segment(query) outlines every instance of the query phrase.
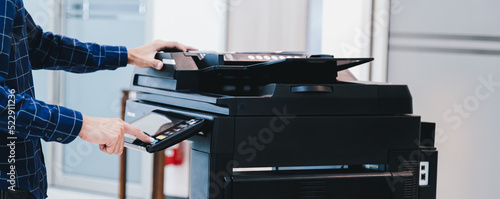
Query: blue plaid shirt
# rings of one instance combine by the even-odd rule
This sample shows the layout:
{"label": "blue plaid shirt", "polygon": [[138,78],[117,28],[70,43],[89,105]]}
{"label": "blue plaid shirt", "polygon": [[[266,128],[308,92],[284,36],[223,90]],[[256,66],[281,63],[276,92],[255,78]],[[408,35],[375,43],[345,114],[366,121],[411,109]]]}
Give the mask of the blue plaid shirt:
{"label": "blue plaid shirt", "polygon": [[[38,199],[47,197],[46,192],[47,188],[46,171],[42,155],[40,140],[68,143],[74,140],[79,133],[82,125],[82,113],[60,106],[47,104],[36,99],[33,86],[32,69],[39,69],[63,70],[78,73],[83,73],[106,69],[114,69],[127,64],[127,51],[125,47],[98,45],[94,43],[83,43],[77,40],[46,32],[44,33],[40,27],[35,25],[31,17],[24,8],[22,0],[0,0],[0,138],[0,190],[6,190],[12,183],[17,188],[30,191]],[[9,181],[12,177],[16,177],[13,181]],[[15,175],[8,175],[14,171]]]}

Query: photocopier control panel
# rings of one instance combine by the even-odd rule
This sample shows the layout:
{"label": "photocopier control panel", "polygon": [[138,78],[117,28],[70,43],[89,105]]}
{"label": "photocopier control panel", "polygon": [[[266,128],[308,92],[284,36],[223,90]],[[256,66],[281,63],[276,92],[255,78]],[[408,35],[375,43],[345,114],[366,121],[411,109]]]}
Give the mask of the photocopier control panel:
{"label": "photocopier control panel", "polygon": [[[151,143],[145,143],[138,139],[128,134],[125,135],[125,146],[131,148],[151,153],[163,150],[187,139],[190,137],[199,133],[205,121],[204,119],[194,118],[182,118],[182,116],[178,116],[166,113],[152,112],[130,123],[137,127],[150,136],[155,140]],[[155,132],[152,136],[148,133]]]}

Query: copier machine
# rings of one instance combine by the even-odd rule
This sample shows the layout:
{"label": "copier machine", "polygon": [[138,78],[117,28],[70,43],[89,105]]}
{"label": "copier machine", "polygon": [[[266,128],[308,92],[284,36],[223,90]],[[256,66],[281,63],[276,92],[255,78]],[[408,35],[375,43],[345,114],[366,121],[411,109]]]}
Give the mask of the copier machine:
{"label": "copier machine", "polygon": [[138,91],[136,100],[127,101],[125,120],[137,126],[157,140],[150,145],[133,138],[126,139],[125,146],[149,152],[155,152],[187,139],[192,141],[190,173],[190,199],[292,199],[361,199],[365,198],[388,199],[436,199],[437,152],[434,146],[434,124],[422,122],[419,116],[412,115],[412,98],[407,85],[380,84],[340,81],[336,78],[338,72],[374,60],[370,58],[337,58],[327,55],[310,55],[282,52],[221,53],[213,52],[160,52],[155,56],[164,63],[163,69],[135,68],[131,89]]}

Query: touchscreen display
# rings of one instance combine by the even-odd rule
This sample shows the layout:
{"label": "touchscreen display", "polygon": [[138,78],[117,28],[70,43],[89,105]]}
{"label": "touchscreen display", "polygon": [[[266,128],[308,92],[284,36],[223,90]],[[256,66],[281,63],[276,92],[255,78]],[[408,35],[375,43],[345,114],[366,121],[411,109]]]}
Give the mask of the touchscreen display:
{"label": "touchscreen display", "polygon": [[[151,112],[132,122],[130,124],[138,128],[145,133],[151,136],[155,137],[159,134],[175,125],[181,119],[174,118],[170,118],[163,114],[155,112]],[[143,146],[148,145],[138,140],[133,136],[125,133],[125,142],[134,143]]]}
{"label": "touchscreen display", "polygon": [[147,114],[130,123],[132,125],[137,127],[145,133],[156,139],[151,143],[145,143],[131,135],[125,134],[125,146],[135,149],[152,153],[153,152],[159,151],[176,144],[198,133],[206,120],[198,118],[193,118],[169,112],[156,112],[154,111]]}
{"label": "touchscreen display", "polygon": [[161,129],[169,128],[174,125],[172,120],[167,117],[163,114],[162,114],[155,112],[151,112],[136,120],[130,123],[132,125],[139,128],[140,129],[144,132],[150,135],[154,135],[161,131]]}

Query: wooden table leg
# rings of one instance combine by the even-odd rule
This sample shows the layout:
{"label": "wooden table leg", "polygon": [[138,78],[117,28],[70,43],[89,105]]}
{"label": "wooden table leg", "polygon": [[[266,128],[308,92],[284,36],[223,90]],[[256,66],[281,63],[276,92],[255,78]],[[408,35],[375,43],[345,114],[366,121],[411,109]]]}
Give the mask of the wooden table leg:
{"label": "wooden table leg", "polygon": [[119,199],[125,199],[126,197],[126,170],[127,154],[127,150],[125,147],[122,154],[120,157],[120,175],[119,194]]}
{"label": "wooden table leg", "polygon": [[153,189],[152,198],[155,199],[164,199],[164,170],[165,158],[165,154],[164,150],[154,153],[153,162]]}
{"label": "wooden table leg", "polygon": [[[127,164],[126,166],[127,160],[127,150],[125,147],[122,154],[120,157],[120,165],[119,182],[119,199],[125,199],[126,197],[126,172]],[[121,91],[123,92],[121,104],[121,117],[123,120],[125,116],[126,102],[129,98],[129,92],[130,91],[126,90]]]}

